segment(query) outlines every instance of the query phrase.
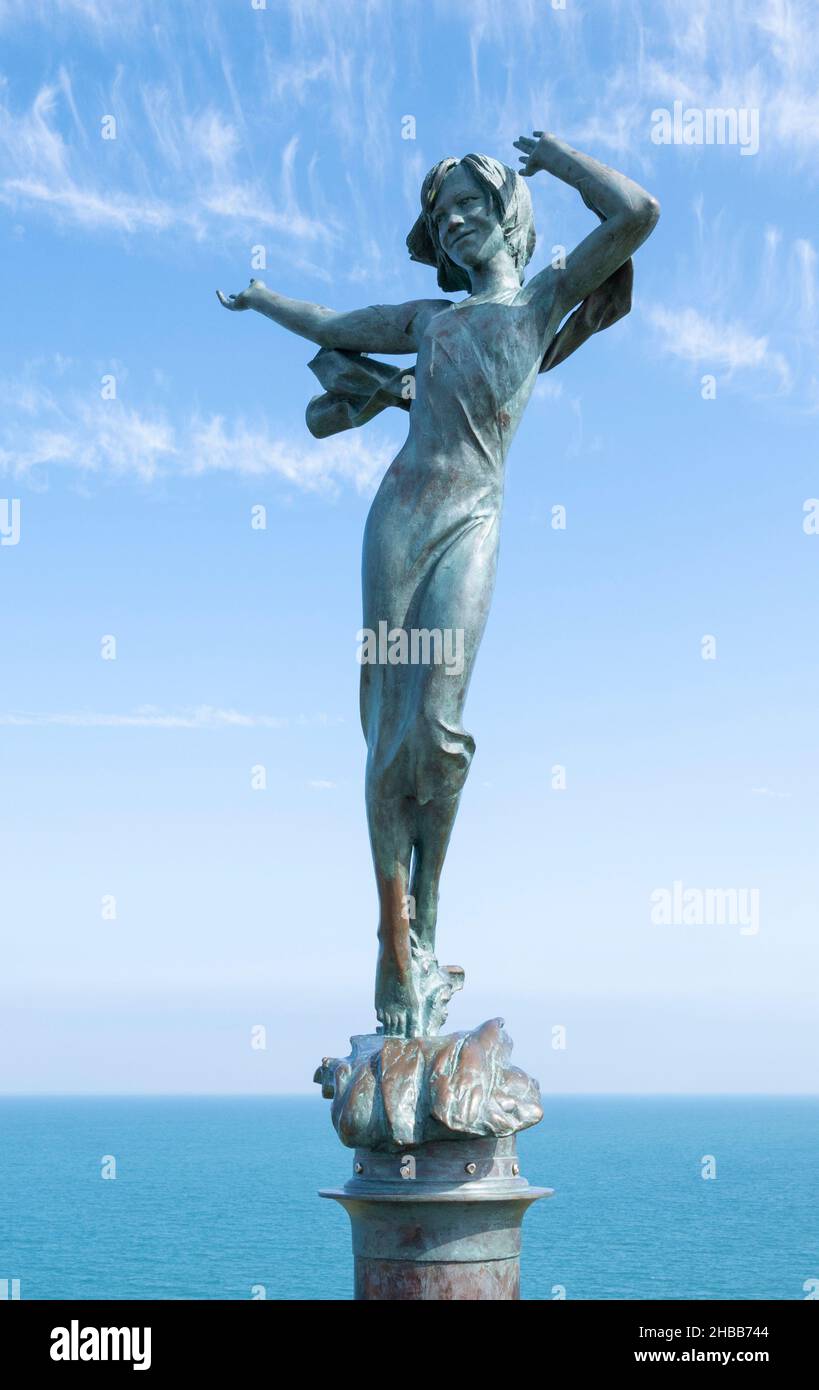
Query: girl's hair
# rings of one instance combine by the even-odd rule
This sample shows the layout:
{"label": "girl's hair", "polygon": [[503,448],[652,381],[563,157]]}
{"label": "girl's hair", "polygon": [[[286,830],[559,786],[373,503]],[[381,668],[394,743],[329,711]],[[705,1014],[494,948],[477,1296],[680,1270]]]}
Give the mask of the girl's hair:
{"label": "girl's hair", "polygon": [[421,188],[421,213],[407,238],[410,257],[417,262],[437,266],[439,287],[446,292],[471,289],[468,273],[449,258],[441,247],[433,214],[434,206],[445,177],[458,165],[464,165],[481,187],[489,192],[495,205],[508,250],[522,284],[525,267],[533,253],[536,239],[530,193],[525,180],[514,170],[489,156],[478,154],[467,154],[461,160],[451,157],[441,160],[427,173]]}

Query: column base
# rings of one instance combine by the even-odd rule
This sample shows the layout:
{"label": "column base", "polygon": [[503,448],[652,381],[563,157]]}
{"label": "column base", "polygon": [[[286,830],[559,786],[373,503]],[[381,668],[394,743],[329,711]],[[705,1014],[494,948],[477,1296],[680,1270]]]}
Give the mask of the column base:
{"label": "column base", "polygon": [[513,1136],[502,1139],[463,1139],[423,1144],[391,1154],[358,1149],[355,1153],[354,1176],[342,1189],[322,1191],[319,1195],[338,1201],[350,1215],[355,1263],[355,1300],[477,1300],[510,1301],[520,1298],[519,1262],[522,1218],[533,1201],[552,1195],[551,1189],[533,1187],[520,1175]]}

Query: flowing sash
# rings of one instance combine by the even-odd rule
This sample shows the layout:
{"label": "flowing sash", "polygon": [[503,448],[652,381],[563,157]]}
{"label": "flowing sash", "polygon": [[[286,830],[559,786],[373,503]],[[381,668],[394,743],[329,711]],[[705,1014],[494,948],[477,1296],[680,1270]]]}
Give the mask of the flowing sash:
{"label": "flowing sash", "polygon": [[[409,410],[414,394],[414,367],[399,367],[379,361],[361,353],[338,349],[321,349],[308,364],[324,390],[310,400],[306,412],[307,427],[316,438],[323,438],[367,423],[389,405]],[[542,360],[539,371],[547,372],[568,358],[592,335],[611,326],[630,311],[634,264],[629,260],[581,303],[560,328]]]}

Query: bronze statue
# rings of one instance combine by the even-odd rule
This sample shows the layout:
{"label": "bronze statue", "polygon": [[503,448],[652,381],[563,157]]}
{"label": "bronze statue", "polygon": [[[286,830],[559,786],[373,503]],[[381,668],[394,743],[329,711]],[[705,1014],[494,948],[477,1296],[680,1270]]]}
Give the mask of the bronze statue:
{"label": "bronze statue", "polygon": [[[322,348],[311,364],[326,392],[309,403],[308,424],[317,436],[364,423],[390,403],[409,409],[408,438],[384,477],[367,519],[363,551],[363,630],[386,633],[398,652],[396,659],[363,662],[361,674],[361,717],[367,744],[366,804],[380,908],[375,1003],[381,1034],[403,1040],[438,1034],[451,993],[463,983],[463,971],[438,965],[435,948],[439,882],[456,813],[476,745],[462,723],[465,698],[488,613],[495,579],[506,455],[540,371],[553,368],[592,334],[614,322],[630,308],[631,257],[652,231],[660,214],[657,201],[637,184],[547,133],[519,138],[521,173],[483,154],[443,159],[426,175],[421,191],[421,213],[407,239],[412,259],[437,267],[438,284],[444,292],[468,291],[461,301],[438,297],[338,313],[319,305],[287,299],[254,280],[242,294],[218,298],[229,310],[255,309]],[[536,241],[527,179],[541,169],[574,186],[601,223],[562,261],[523,281]],[[428,658],[433,634],[449,634],[460,661],[406,659],[412,634],[425,634]],[[417,354],[414,373],[361,356],[375,352]]]}

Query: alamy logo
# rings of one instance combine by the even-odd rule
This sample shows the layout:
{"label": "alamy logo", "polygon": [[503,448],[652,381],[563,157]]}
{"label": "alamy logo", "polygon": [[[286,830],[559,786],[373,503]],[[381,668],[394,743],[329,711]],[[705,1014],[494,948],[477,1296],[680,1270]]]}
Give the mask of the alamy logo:
{"label": "alamy logo", "polygon": [[378,633],[371,629],[360,629],[356,635],[359,646],[357,657],[360,664],[403,665],[445,665],[447,675],[460,675],[464,668],[464,629],[417,629],[389,628],[387,622],[383,620],[378,623]]}
{"label": "alamy logo", "polygon": [[151,1328],[126,1327],[122,1328],[102,1327],[81,1327],[75,1318],[68,1327],[58,1326],[52,1330],[50,1356],[53,1361],[132,1361],[134,1370],[148,1370],[151,1366]]}
{"label": "alamy logo", "polygon": [[658,145],[738,145],[742,156],[758,154],[759,148],[759,110],[752,108],[684,108],[682,100],[674,100],[673,109],[657,108],[651,114],[651,141]]}
{"label": "alamy logo", "polygon": [[759,931],[759,888],[684,888],[682,881],[674,881],[671,888],[658,888],[651,892],[651,920],[654,925],[680,925],[687,926],[710,925],[724,925],[739,926],[741,935],[756,935]]}
{"label": "alamy logo", "polygon": [[0,498],[0,545],[7,546],[18,545],[20,538],[20,514],[21,510],[20,499],[16,498],[12,499]]}

